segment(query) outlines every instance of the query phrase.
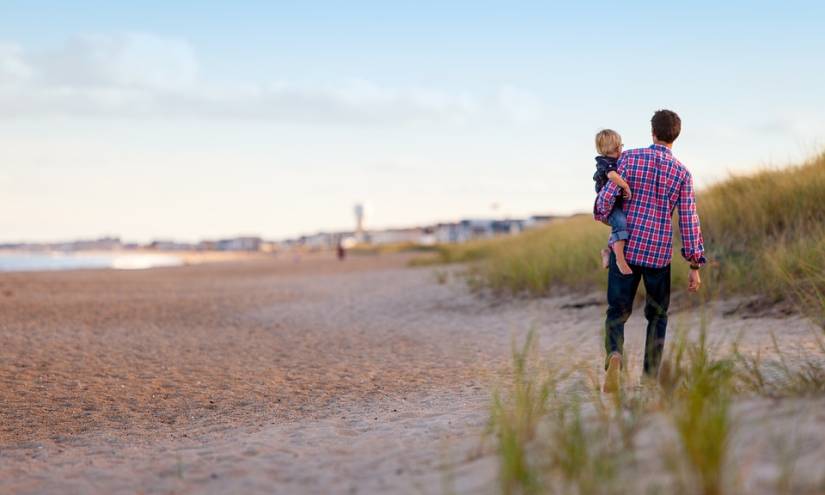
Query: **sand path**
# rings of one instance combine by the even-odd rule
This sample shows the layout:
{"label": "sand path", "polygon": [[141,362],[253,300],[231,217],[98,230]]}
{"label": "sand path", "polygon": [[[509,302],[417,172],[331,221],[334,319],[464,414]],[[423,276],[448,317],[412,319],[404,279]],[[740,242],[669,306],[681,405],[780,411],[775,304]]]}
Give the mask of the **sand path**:
{"label": "sand path", "polygon": [[[405,269],[406,256],[352,258],[343,264],[327,258],[222,264],[132,272],[99,271],[0,275],[0,386],[0,493],[429,493],[453,490],[470,493],[492,491],[496,465],[490,455],[478,455],[492,387],[509,360],[511,339],[535,327],[544,352],[566,362],[589,362],[600,353],[602,308],[596,295],[494,303],[471,295],[457,276],[440,285],[432,268]],[[806,344],[811,328],[799,318],[743,320],[737,317],[725,319],[719,342],[746,330],[745,347],[769,349],[768,331],[781,327],[788,348]],[[642,319],[637,315],[628,331],[626,346],[631,357],[640,355]],[[695,314],[675,315],[673,326],[696,326]]]}

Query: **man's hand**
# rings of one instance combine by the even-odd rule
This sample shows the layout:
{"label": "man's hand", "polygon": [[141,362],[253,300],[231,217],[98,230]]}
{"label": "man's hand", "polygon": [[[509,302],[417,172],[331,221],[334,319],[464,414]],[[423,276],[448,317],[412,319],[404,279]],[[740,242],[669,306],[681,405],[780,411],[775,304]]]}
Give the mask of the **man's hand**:
{"label": "man's hand", "polygon": [[626,200],[630,200],[632,196],[632,194],[629,186],[624,188],[623,189],[623,198]]}
{"label": "man's hand", "polygon": [[690,269],[689,272],[689,280],[688,291],[694,293],[698,291],[701,285],[701,278],[698,270]]}

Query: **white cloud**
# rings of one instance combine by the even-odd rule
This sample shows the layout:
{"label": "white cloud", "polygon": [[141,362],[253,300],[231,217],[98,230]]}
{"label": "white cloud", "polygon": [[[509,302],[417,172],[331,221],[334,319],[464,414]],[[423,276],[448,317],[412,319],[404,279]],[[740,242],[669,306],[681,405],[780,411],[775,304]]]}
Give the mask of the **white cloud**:
{"label": "white cloud", "polygon": [[126,33],[113,35],[84,35],[73,38],[58,50],[50,53],[39,54],[32,57],[39,69],[38,74],[41,83],[48,86],[110,88],[139,88],[151,90],[183,90],[196,83],[198,66],[194,51],[187,41],[145,34]]}
{"label": "white cloud", "polygon": [[12,44],[0,44],[0,118],[31,117],[50,115],[93,117],[146,118],[170,117],[230,119],[257,119],[291,123],[388,124],[432,123],[461,124],[478,120],[503,118],[517,122],[532,121],[540,117],[540,100],[526,91],[510,87],[488,96],[419,88],[388,88],[363,80],[349,80],[326,86],[296,85],[288,82],[258,83],[241,82],[234,85],[217,85],[200,76],[199,65],[194,48],[184,40],[146,34],[80,35],[51,52],[29,53]]}
{"label": "white cloud", "polygon": [[24,60],[22,50],[18,45],[9,43],[0,43],[0,84],[5,84],[18,83],[27,79],[31,75],[32,70]]}

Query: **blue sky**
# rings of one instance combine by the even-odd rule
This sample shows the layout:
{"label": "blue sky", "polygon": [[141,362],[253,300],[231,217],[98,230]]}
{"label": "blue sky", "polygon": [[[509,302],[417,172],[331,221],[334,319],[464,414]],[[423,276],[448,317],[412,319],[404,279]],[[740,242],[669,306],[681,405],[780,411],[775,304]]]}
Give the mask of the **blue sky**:
{"label": "blue sky", "polygon": [[816,2],[565,3],[535,2],[133,2],[29,2],[0,2],[0,194],[8,206],[0,210],[0,240],[58,239],[114,234],[141,241],[158,237],[184,239],[251,233],[277,238],[324,229],[351,228],[353,202],[369,202],[368,227],[407,225],[467,217],[587,211],[592,203],[592,137],[602,126],[619,130],[628,146],[649,145],[648,119],[655,108],[670,107],[682,115],[684,130],[674,149],[702,186],[736,172],[799,160],[820,149],[825,131],[825,70],[825,35],[821,34],[825,8]]}

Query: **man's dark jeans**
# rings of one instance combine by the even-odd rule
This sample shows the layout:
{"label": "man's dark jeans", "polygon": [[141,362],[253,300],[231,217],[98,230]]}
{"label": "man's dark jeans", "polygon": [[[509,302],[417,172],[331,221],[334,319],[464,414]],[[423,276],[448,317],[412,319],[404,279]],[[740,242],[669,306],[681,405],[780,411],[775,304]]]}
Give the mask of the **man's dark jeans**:
{"label": "man's dark jeans", "polygon": [[635,297],[640,280],[644,281],[646,292],[645,316],[648,322],[645,347],[644,372],[649,376],[656,376],[661,362],[665,342],[671,287],[671,276],[670,265],[660,268],[650,268],[630,264],[633,271],[632,275],[623,275],[616,266],[615,254],[611,252],[608,279],[608,307],[605,328],[605,347],[608,359],[612,352],[623,353],[624,325],[631,314]]}

